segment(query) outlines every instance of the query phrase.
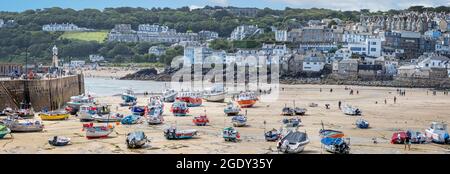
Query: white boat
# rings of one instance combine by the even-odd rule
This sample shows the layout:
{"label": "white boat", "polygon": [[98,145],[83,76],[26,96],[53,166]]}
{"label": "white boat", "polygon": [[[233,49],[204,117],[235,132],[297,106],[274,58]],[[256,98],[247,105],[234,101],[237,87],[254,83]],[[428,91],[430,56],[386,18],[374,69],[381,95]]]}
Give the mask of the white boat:
{"label": "white boat", "polygon": [[226,108],[225,107],[224,112],[227,116],[231,116],[238,115],[241,109],[232,102],[228,102]]}
{"label": "white boat", "polygon": [[94,117],[93,117],[96,113],[96,111],[92,108],[95,106],[91,105],[81,105],[79,111],[77,112],[77,116],[79,120],[83,122],[88,121],[93,121],[94,119]]}
{"label": "white boat", "polygon": [[100,122],[120,122],[123,118],[124,116],[121,114],[115,113],[111,113],[109,114],[101,115],[95,114],[93,117],[95,121]]}
{"label": "white boat", "polygon": [[161,110],[155,110],[152,114],[148,116],[147,121],[148,124],[151,125],[162,124],[164,121],[163,117],[161,113]]}
{"label": "white boat", "polygon": [[362,113],[362,111],[358,108],[354,107],[350,105],[345,105],[342,110],[345,113],[343,114],[350,115],[361,115]]}
{"label": "white boat", "polygon": [[19,117],[17,117],[11,116],[4,120],[3,121],[6,126],[12,131],[10,132],[39,132],[43,130],[44,126],[41,121],[32,119],[23,119]]}
{"label": "white boat", "polygon": [[287,153],[299,153],[303,151],[305,147],[310,141],[306,133],[297,131],[289,131],[289,133],[281,138],[278,142],[277,148],[280,152]]}
{"label": "white boat", "polygon": [[89,123],[91,124],[83,124],[83,130],[86,130],[86,136],[88,139],[97,138],[103,138],[107,137],[113,132],[114,128],[115,127],[111,125],[101,126],[94,126],[93,123]]}
{"label": "white boat", "polygon": [[432,122],[430,126],[430,127],[425,130],[425,135],[427,138],[432,140],[433,142],[442,144],[450,142],[447,126],[447,124],[435,122]]}
{"label": "white boat", "polygon": [[163,96],[162,94],[164,102],[174,102],[176,97],[178,93],[178,92],[172,89],[165,89],[167,90],[163,91]]}
{"label": "white boat", "polygon": [[223,86],[217,85],[212,88],[213,89],[208,90],[203,94],[203,98],[208,101],[213,102],[224,102],[226,94],[226,93],[223,88]]}

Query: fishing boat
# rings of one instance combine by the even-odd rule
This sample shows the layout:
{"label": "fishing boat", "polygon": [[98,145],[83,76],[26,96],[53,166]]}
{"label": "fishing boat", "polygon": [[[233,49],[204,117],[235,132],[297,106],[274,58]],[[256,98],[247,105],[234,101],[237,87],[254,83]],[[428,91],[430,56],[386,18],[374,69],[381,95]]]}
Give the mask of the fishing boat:
{"label": "fishing boat", "polygon": [[135,131],[137,132],[132,132],[127,134],[126,143],[128,148],[142,148],[147,142],[151,142],[150,141],[147,137],[144,132],[140,131]]}
{"label": "fishing boat", "polygon": [[307,110],[308,109],[304,108],[296,107],[295,103],[295,99],[293,102],[294,108],[293,106],[294,114],[295,115],[305,115]]}
{"label": "fishing boat", "polygon": [[391,144],[404,144],[407,136],[406,132],[402,131],[401,132],[397,132],[393,133],[392,137],[391,138]]}
{"label": "fishing boat", "polygon": [[128,90],[124,90],[126,91],[122,93],[121,97],[124,103],[132,103],[137,101],[137,97],[135,95],[133,90],[129,89],[126,89]]}
{"label": "fishing boat", "polygon": [[222,85],[215,85],[214,87],[208,90],[203,94],[203,98],[207,101],[212,102],[224,102],[226,94],[226,92],[224,90]]}
{"label": "fishing boat", "polygon": [[273,129],[264,133],[265,139],[267,141],[276,141],[281,137],[281,133],[277,130],[275,129]]}
{"label": "fishing boat", "polygon": [[349,154],[350,150],[350,143],[345,140],[344,138],[339,138],[325,137],[321,139],[321,143],[325,149],[327,151],[336,154]]}
{"label": "fishing boat", "polygon": [[282,114],[280,114],[286,116],[290,116],[294,115],[294,109],[290,107],[287,107],[285,103],[285,106],[282,110]]}
{"label": "fishing boat", "polygon": [[209,124],[209,119],[208,119],[206,114],[204,115],[195,116],[193,119],[193,123],[197,126],[206,126],[207,124],[208,122]]}
{"label": "fishing boat", "polygon": [[223,137],[225,141],[229,141],[234,142],[238,141],[240,139],[240,135],[238,131],[232,127],[228,127],[223,129]]}
{"label": "fishing boat", "polygon": [[368,121],[361,118],[360,118],[358,119],[357,119],[355,124],[356,124],[357,127],[361,129],[365,129],[369,128],[369,123]]}
{"label": "fishing boat", "polygon": [[232,102],[228,102],[226,108],[225,106],[224,113],[228,116],[233,116],[239,114],[239,113],[241,109]]}
{"label": "fishing boat", "polygon": [[295,118],[284,118],[282,121],[282,122],[285,126],[286,127],[296,127],[301,126],[302,122],[301,124],[301,119],[297,117]]}
{"label": "fishing boat", "polygon": [[426,137],[432,141],[432,142],[441,144],[445,144],[450,142],[449,135],[447,127],[447,124],[444,123],[432,122],[429,128],[426,129],[425,132]]}
{"label": "fishing boat", "polygon": [[90,95],[87,95],[87,96],[83,94],[83,95],[74,96],[70,97],[70,101],[68,103],[67,101],[68,108],[66,108],[75,114],[79,109],[81,105],[88,104],[95,104],[96,102],[94,97]]}
{"label": "fishing boat", "polygon": [[123,114],[115,113],[109,113],[111,114],[106,114],[102,115],[96,114],[93,116],[94,120],[98,122],[120,122],[123,118],[124,117]]}
{"label": "fishing boat", "polygon": [[132,106],[131,109],[130,108],[132,114],[135,115],[143,116],[145,112],[145,106]]}
{"label": "fishing boat", "polygon": [[83,131],[86,131],[86,136],[88,139],[101,138],[105,138],[109,136],[113,131],[114,130],[114,126],[112,125],[106,125],[98,126],[94,126],[93,123],[89,123],[87,124],[83,124]]}
{"label": "fishing boat", "polygon": [[181,101],[177,101],[173,103],[171,107],[171,111],[174,115],[175,116],[186,116],[186,115],[189,111],[189,109],[186,102]]}
{"label": "fishing boat", "polygon": [[11,133],[11,131],[6,125],[0,124],[0,139],[4,138],[6,135]]}
{"label": "fishing boat", "polygon": [[77,116],[78,118],[81,122],[94,121],[94,117],[93,117],[97,112],[97,110],[95,106],[91,105],[82,105],[77,113]]}
{"label": "fishing boat", "polygon": [[406,132],[407,136],[410,136],[410,142],[416,144],[421,144],[426,143],[427,138],[426,138],[425,134],[422,134],[424,133],[417,131],[409,130]]}
{"label": "fishing boat", "polygon": [[162,111],[159,109],[156,110],[155,109],[153,113],[149,113],[148,110],[145,115],[148,115],[147,122],[150,125],[162,124],[164,121],[163,117],[161,113]]}
{"label": "fishing boat", "polygon": [[175,127],[171,127],[164,130],[164,135],[168,140],[181,139],[188,139],[192,138],[192,137],[197,135],[197,130],[193,129],[185,130],[177,130],[177,128]]}
{"label": "fishing boat", "polygon": [[237,102],[241,108],[248,108],[253,107],[253,105],[257,102],[258,98],[256,96],[254,92],[241,92],[237,97]]}
{"label": "fishing boat", "polygon": [[163,96],[162,94],[164,102],[174,102],[176,97],[178,93],[179,92],[177,92],[173,89],[165,89],[167,90],[163,91]]}
{"label": "fishing boat", "polygon": [[306,132],[293,131],[289,131],[288,133],[279,140],[277,144],[277,148],[280,152],[287,153],[299,153],[303,151],[305,147],[310,141]]}
{"label": "fishing boat", "polygon": [[242,127],[246,126],[247,121],[247,117],[242,115],[236,115],[238,116],[234,116],[232,119],[232,123],[234,127]]}
{"label": "fishing boat", "polygon": [[177,94],[176,100],[177,100],[181,101],[186,102],[188,107],[194,107],[201,106],[202,102],[202,98],[200,93],[198,92],[181,92]]}
{"label": "fishing boat", "polygon": [[49,137],[48,141],[50,145],[57,146],[63,146],[68,145],[71,141],[71,139],[67,137],[59,136],[54,136],[50,138]]}
{"label": "fishing boat", "polygon": [[52,112],[47,112],[39,113],[38,115],[42,120],[47,121],[64,120],[68,119],[70,115],[67,111],[50,111]]}
{"label": "fishing boat", "polygon": [[362,111],[358,108],[354,107],[350,105],[345,105],[343,108],[343,110],[344,114],[349,115],[361,115],[362,113]]}
{"label": "fishing boat", "polygon": [[136,115],[129,115],[127,116],[122,119],[121,119],[120,123],[126,125],[137,124],[141,122],[141,118],[140,120],[141,117]]}
{"label": "fishing boat", "polygon": [[150,115],[151,114],[156,111],[154,110],[159,110],[159,113],[162,114],[163,114],[164,108],[164,104],[163,100],[161,96],[152,96],[151,98],[150,96],[149,102],[147,106],[149,110]]}
{"label": "fishing boat", "polygon": [[16,113],[19,117],[26,118],[30,118],[34,117],[35,114],[33,109],[30,103],[22,103],[24,102],[20,103],[20,107],[19,108],[16,112]]}
{"label": "fishing boat", "polygon": [[12,131],[10,132],[39,132],[43,130],[44,126],[41,121],[32,119],[24,119],[20,117],[15,116],[11,116],[4,120],[3,119],[4,124]]}

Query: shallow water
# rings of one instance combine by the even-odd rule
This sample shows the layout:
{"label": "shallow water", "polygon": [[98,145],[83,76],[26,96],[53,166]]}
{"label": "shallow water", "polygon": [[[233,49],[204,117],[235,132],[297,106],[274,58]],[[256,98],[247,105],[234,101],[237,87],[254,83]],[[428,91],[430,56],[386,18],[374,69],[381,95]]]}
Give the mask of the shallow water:
{"label": "shallow water", "polygon": [[93,94],[99,96],[110,96],[120,94],[126,90],[131,88],[135,93],[142,93],[147,92],[152,93],[150,92],[161,93],[164,88],[165,82],[148,81],[130,80],[121,80],[106,78],[85,78],[85,92]]}

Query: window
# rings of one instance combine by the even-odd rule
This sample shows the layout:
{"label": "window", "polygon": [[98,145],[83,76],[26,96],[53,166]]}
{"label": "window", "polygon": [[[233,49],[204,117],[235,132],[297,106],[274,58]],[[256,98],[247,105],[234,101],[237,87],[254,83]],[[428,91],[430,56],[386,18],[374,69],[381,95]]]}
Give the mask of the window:
{"label": "window", "polygon": [[371,51],[374,51],[372,52],[376,51],[376,48],[371,48]]}
{"label": "window", "polygon": [[372,42],[372,45],[377,45],[377,43],[376,42]]}

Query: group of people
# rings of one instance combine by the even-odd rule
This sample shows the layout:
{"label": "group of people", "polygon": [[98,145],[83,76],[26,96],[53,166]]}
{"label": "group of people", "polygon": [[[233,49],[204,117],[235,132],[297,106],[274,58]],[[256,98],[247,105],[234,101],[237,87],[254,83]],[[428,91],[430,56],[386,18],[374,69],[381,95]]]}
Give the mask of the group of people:
{"label": "group of people", "polygon": [[399,94],[401,96],[406,96],[406,90],[401,91],[403,90],[400,89],[397,89],[397,94]]}

